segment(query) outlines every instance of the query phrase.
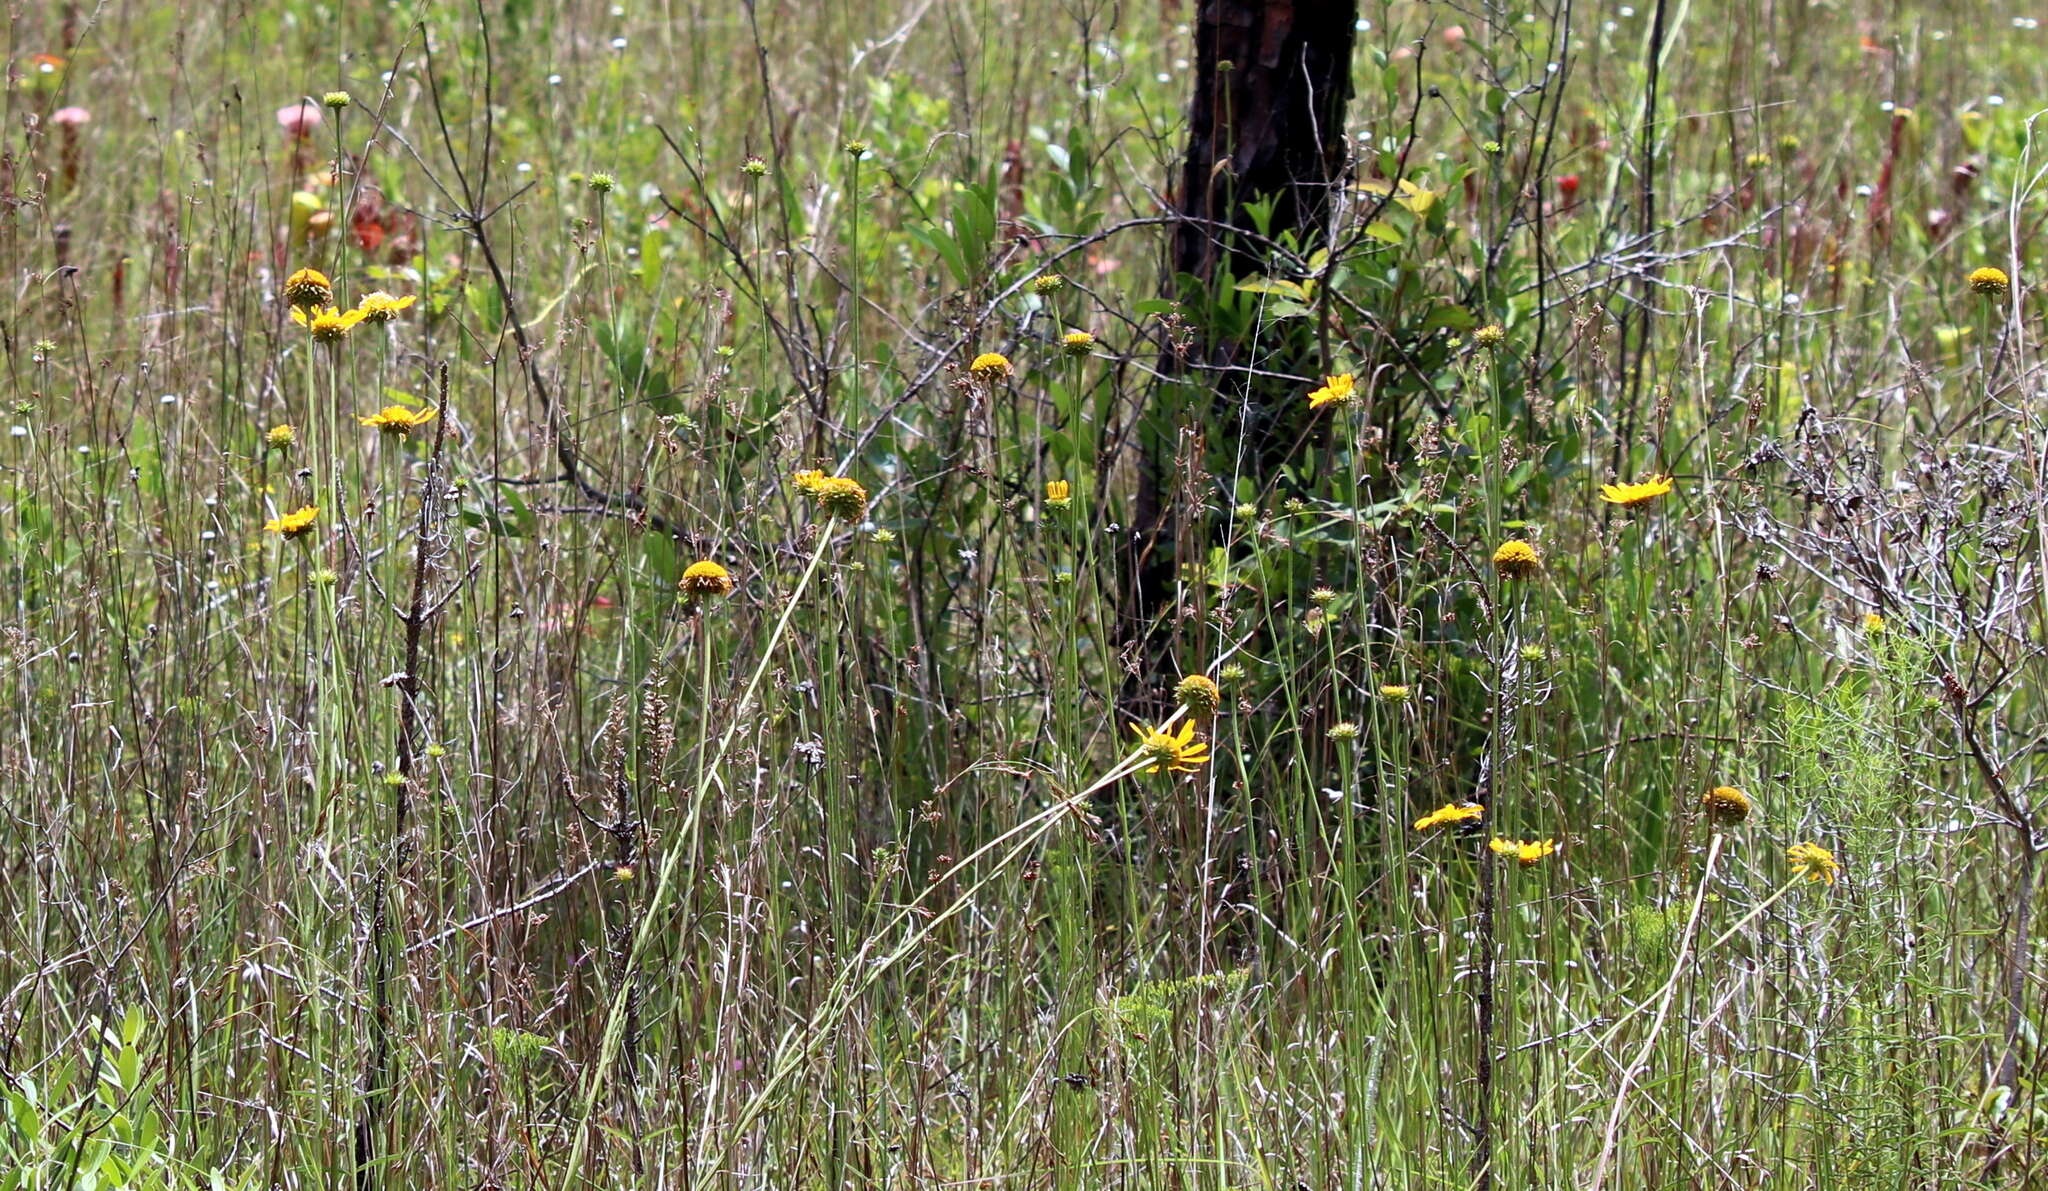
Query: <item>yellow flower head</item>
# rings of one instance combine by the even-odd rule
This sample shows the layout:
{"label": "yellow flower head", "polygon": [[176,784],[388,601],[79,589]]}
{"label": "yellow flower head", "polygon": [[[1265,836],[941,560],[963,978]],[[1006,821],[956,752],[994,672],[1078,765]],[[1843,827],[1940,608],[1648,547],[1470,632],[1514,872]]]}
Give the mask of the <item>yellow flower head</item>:
{"label": "yellow flower head", "polygon": [[1525,841],[1509,840],[1497,837],[1489,841],[1489,849],[1496,854],[1513,857],[1522,867],[1532,867],[1555,852],[1557,847],[1554,839]]}
{"label": "yellow flower head", "polygon": [[1411,697],[1411,688],[1404,684],[1382,684],[1379,688],[1379,693],[1383,698],[1394,701],[1404,701]]}
{"label": "yellow flower head", "polygon": [[825,478],[825,474],[822,470],[814,469],[796,471],[792,477],[792,481],[799,490],[807,495],[814,495],[818,486]]}
{"label": "yellow flower head", "polygon": [[1732,825],[1745,821],[1752,811],[1752,802],[1746,793],[1738,788],[1730,786],[1716,786],[1703,797],[1701,805],[1709,820],[1718,825]]}
{"label": "yellow flower head", "polygon": [[1887,622],[1883,616],[1874,612],[1865,614],[1862,621],[1863,628],[1866,633],[1873,635],[1883,633],[1887,627]]}
{"label": "yellow flower head", "polygon": [[297,433],[294,426],[287,424],[280,424],[270,428],[265,437],[267,445],[273,450],[287,450],[296,443]]}
{"label": "yellow flower head", "polygon": [[1089,354],[1095,346],[1096,340],[1092,333],[1076,330],[1064,334],[1062,341],[1062,351],[1069,356],[1083,356]]}
{"label": "yellow flower head", "polygon": [[380,290],[363,295],[356,308],[363,320],[372,324],[382,324],[390,322],[418,300],[413,296],[395,297]]}
{"label": "yellow flower head", "polygon": [[384,433],[401,436],[409,435],[412,430],[432,420],[438,412],[434,408],[416,411],[400,405],[389,405],[375,414],[358,418],[362,426],[375,428]]}
{"label": "yellow flower head", "polygon": [[992,352],[978,355],[969,365],[969,372],[976,378],[985,382],[996,382],[1007,378],[1013,373],[1012,365],[1008,358],[1001,354]]}
{"label": "yellow flower head", "polygon": [[319,512],[319,507],[309,505],[267,521],[263,527],[265,531],[277,533],[286,538],[296,538],[306,533],[313,527]]}
{"label": "yellow flower head", "polygon": [[1995,295],[2003,295],[2009,290],[2010,280],[2006,272],[1996,267],[1984,266],[1976,269],[1968,274],[1967,281],[1971,288],[1980,294]]}
{"label": "yellow flower head", "polygon": [[1045,496],[1047,504],[1055,508],[1066,508],[1071,502],[1071,483],[1065,480],[1048,480],[1045,485]]}
{"label": "yellow flower head", "polygon": [[331,344],[340,342],[366,317],[360,308],[342,312],[333,307],[315,309],[309,316],[308,309],[295,306],[291,312],[292,320],[302,326],[307,327],[313,339],[318,342]]}
{"label": "yellow flower head", "polygon": [[1195,724],[1191,719],[1183,722],[1177,734],[1162,728],[1149,729],[1141,725],[1132,725],[1132,731],[1138,736],[1143,754],[1151,763],[1143,772],[1157,774],[1163,771],[1176,772],[1192,772],[1209,760],[1207,743],[1194,742]]}
{"label": "yellow flower head", "polygon": [[854,480],[844,477],[823,477],[806,488],[821,511],[833,518],[849,521],[859,520],[867,507],[869,495],[865,488]]}
{"label": "yellow flower head", "polygon": [[1806,876],[1809,883],[1823,882],[1833,885],[1840,868],[1830,851],[1815,843],[1807,842],[1795,845],[1788,850],[1788,861],[1795,871]]}
{"label": "yellow flower head", "polygon": [[1673,490],[1672,476],[1655,474],[1634,483],[1602,484],[1601,489],[1601,499],[1608,503],[1626,507],[1634,507],[1646,504],[1661,496],[1668,494]]}
{"label": "yellow flower head", "polygon": [[1499,346],[1504,342],[1506,335],[1504,328],[1497,324],[1489,324],[1477,328],[1473,333],[1474,342],[1479,347],[1490,350]]}
{"label": "yellow flower head", "polygon": [[1182,679],[1173,690],[1178,702],[1196,716],[1213,715],[1220,705],[1221,697],[1220,689],[1214,681],[1202,674],[1191,674]]}
{"label": "yellow flower head", "polygon": [[1494,552],[1492,560],[1497,573],[1503,578],[1516,579],[1529,577],[1541,569],[1541,556],[1531,544],[1524,540],[1516,539],[1505,542]]}
{"label": "yellow flower head", "polygon": [[1483,818],[1485,811],[1483,805],[1475,802],[1448,803],[1416,821],[1413,827],[1419,831],[1429,831],[1449,824],[1476,823]]}
{"label": "yellow flower head", "polygon": [[283,288],[284,297],[294,308],[301,309],[322,307],[332,301],[333,293],[331,281],[326,275],[315,269],[303,268],[288,277]]}
{"label": "yellow flower head", "polygon": [[1312,410],[1333,404],[1341,407],[1350,404],[1354,399],[1356,391],[1355,378],[1352,373],[1343,373],[1326,377],[1324,386],[1309,393],[1309,405]]}
{"label": "yellow flower head", "polygon": [[684,594],[693,598],[720,597],[726,596],[734,590],[735,584],[730,572],[716,561],[700,560],[689,565],[680,578],[680,588]]}

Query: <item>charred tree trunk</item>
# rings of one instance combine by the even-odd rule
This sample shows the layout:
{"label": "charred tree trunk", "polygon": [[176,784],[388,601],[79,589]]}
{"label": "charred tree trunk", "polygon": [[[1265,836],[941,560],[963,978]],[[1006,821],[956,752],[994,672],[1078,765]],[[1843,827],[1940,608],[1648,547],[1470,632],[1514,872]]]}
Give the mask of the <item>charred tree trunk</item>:
{"label": "charred tree trunk", "polygon": [[[1326,236],[1336,188],[1349,164],[1343,118],[1352,92],[1350,69],[1357,15],[1356,0],[1198,0],[1196,62],[1187,147],[1174,196],[1181,222],[1171,239],[1169,296],[1179,299],[1193,334],[1188,342],[1168,347],[1160,364],[1163,377],[1186,377],[1202,394],[1202,422],[1213,429],[1208,441],[1244,462],[1260,483],[1269,480],[1309,426],[1297,387],[1255,383],[1243,364],[1256,360],[1262,372],[1309,372],[1322,365],[1312,339],[1297,328],[1255,329],[1241,338],[1211,317],[1220,287],[1268,270],[1271,244],[1290,232],[1304,257]],[[1152,667],[1164,662],[1176,620],[1176,485],[1200,477],[1202,440],[1181,441],[1173,401],[1153,401],[1141,439],[1143,460],[1134,521],[1128,610]],[[1268,201],[1273,207],[1262,228],[1249,208]]]}

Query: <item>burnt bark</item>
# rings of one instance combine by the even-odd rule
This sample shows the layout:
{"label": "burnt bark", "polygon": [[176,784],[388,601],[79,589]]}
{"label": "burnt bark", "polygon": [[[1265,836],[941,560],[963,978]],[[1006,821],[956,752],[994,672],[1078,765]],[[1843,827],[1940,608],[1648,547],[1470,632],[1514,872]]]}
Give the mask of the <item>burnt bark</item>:
{"label": "burnt bark", "polygon": [[[1315,336],[1301,326],[1258,326],[1241,333],[1210,317],[1221,286],[1272,270],[1272,245],[1291,232],[1296,253],[1304,257],[1326,238],[1337,188],[1349,164],[1343,116],[1352,94],[1350,70],[1357,16],[1356,0],[1200,0],[1195,31],[1195,82],[1189,110],[1188,140],[1173,197],[1181,221],[1169,245],[1169,296],[1179,299],[1191,335],[1163,352],[1160,374],[1202,393],[1196,419],[1210,428],[1205,440],[1247,466],[1261,485],[1271,480],[1310,427],[1299,386],[1255,379],[1245,364],[1256,359],[1260,372],[1309,374],[1322,365]],[[1142,457],[1131,544],[1127,615],[1154,674],[1166,662],[1180,610],[1176,606],[1177,555],[1199,543],[1176,542],[1175,486],[1189,474],[1188,443],[1179,440],[1178,413],[1169,402],[1154,400],[1140,441]],[[1261,227],[1250,206],[1270,201],[1273,208]]]}

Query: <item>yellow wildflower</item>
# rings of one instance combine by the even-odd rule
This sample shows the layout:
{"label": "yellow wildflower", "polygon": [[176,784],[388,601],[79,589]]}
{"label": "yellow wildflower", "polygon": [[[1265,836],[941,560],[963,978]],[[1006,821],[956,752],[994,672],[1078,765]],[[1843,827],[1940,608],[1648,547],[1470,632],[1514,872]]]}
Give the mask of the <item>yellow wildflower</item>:
{"label": "yellow wildflower", "polygon": [[1522,867],[1532,867],[1555,852],[1557,847],[1554,839],[1523,841],[1505,839],[1497,837],[1489,841],[1489,849],[1496,854],[1513,857]]}
{"label": "yellow wildflower", "polygon": [[1601,499],[1605,502],[1625,507],[1634,507],[1646,504],[1673,491],[1672,476],[1653,474],[1645,479],[1631,483],[1605,484],[1601,485]]}
{"label": "yellow wildflower", "polygon": [[267,521],[263,527],[265,531],[277,533],[286,538],[297,538],[312,529],[319,512],[319,507],[309,505]]}
{"label": "yellow wildflower", "polygon": [[313,268],[302,268],[288,277],[283,288],[284,298],[296,309],[318,308],[332,302],[333,294],[331,281],[326,275]]}
{"label": "yellow wildflower", "polygon": [[1396,701],[1403,701],[1411,697],[1411,688],[1406,684],[1382,684],[1379,688],[1379,694],[1386,699]]}
{"label": "yellow wildflower", "polygon": [[1503,543],[1494,553],[1492,560],[1497,573],[1503,578],[1514,579],[1529,577],[1541,569],[1541,557],[1535,548],[1526,541],[1515,539]]}
{"label": "yellow wildflower", "polygon": [[1096,343],[1095,338],[1090,332],[1075,330],[1064,334],[1062,341],[1062,351],[1069,356],[1082,356],[1090,354]]}
{"label": "yellow wildflower", "polygon": [[1208,761],[1208,744],[1194,741],[1195,725],[1192,719],[1183,722],[1178,734],[1164,728],[1149,729],[1141,725],[1132,725],[1132,730],[1138,737],[1142,751],[1152,764],[1143,771],[1150,774],[1163,772],[1193,772]]}
{"label": "yellow wildflower", "polygon": [[808,495],[814,495],[818,486],[826,478],[823,470],[813,469],[796,471],[792,477],[792,481],[799,490]]}
{"label": "yellow wildflower", "polygon": [[1008,378],[1013,372],[1011,363],[1007,357],[999,353],[990,352],[977,355],[969,365],[969,371],[977,379],[991,383]]}
{"label": "yellow wildflower", "polygon": [[1052,508],[1067,508],[1071,502],[1071,483],[1065,480],[1050,480],[1045,483],[1045,493],[1046,503]]}
{"label": "yellow wildflower", "polygon": [[716,561],[700,560],[689,565],[682,574],[679,585],[684,594],[693,598],[718,597],[726,596],[734,590],[735,584],[730,572]]}
{"label": "yellow wildflower", "polygon": [[273,450],[287,450],[296,443],[297,434],[295,426],[287,424],[281,424],[271,427],[265,436],[267,445]]}
{"label": "yellow wildflower", "polygon": [[1989,265],[1975,269],[1968,274],[1967,281],[1971,288],[1980,294],[1995,295],[2003,295],[2008,291],[2010,284],[2009,276],[2001,269]]}
{"label": "yellow wildflower", "polygon": [[1883,616],[1874,612],[1864,614],[1862,623],[1865,633],[1873,635],[1883,633],[1887,627],[1887,622]]}
{"label": "yellow wildflower", "polygon": [[1498,347],[1504,342],[1506,335],[1504,328],[1497,324],[1489,324],[1477,328],[1473,333],[1474,342],[1479,348],[1491,350]]}
{"label": "yellow wildflower", "polygon": [[381,291],[372,291],[360,299],[356,309],[362,315],[362,320],[374,324],[388,323],[417,301],[416,296],[397,297]]}
{"label": "yellow wildflower", "polygon": [[339,342],[366,317],[360,308],[342,312],[333,307],[322,309],[313,308],[310,315],[308,309],[295,306],[291,312],[291,317],[294,322],[307,327],[314,341],[331,344]]}
{"label": "yellow wildflower", "polygon": [[389,405],[375,414],[358,418],[362,426],[375,428],[384,433],[402,436],[409,435],[412,430],[432,420],[438,414],[436,409],[416,411],[397,405]]}
{"label": "yellow wildflower", "polygon": [[829,516],[842,520],[852,521],[861,518],[868,503],[869,495],[865,488],[854,480],[844,477],[824,477],[816,481],[806,489],[821,510]]}
{"label": "yellow wildflower", "polygon": [[1354,400],[1356,393],[1355,378],[1352,373],[1344,373],[1325,377],[1324,386],[1309,393],[1309,406],[1312,410],[1328,405],[1347,406]]}
{"label": "yellow wildflower", "polygon": [[1428,831],[1449,824],[1475,822],[1482,818],[1485,812],[1483,805],[1475,802],[1448,803],[1415,822],[1414,829],[1420,831]]}
{"label": "yellow wildflower", "polygon": [[1174,689],[1177,700],[1193,714],[1199,716],[1213,715],[1220,705],[1221,695],[1219,685],[1203,674],[1192,674],[1182,679]]}
{"label": "yellow wildflower", "polygon": [[1830,851],[1815,843],[1807,842],[1795,845],[1787,851],[1788,861],[1795,871],[1806,876],[1809,883],[1823,882],[1833,885],[1840,867]]}
{"label": "yellow wildflower", "polygon": [[1709,820],[1720,825],[1732,825],[1744,821],[1751,813],[1752,803],[1747,794],[1739,788],[1728,786],[1716,786],[1703,797],[1701,804]]}

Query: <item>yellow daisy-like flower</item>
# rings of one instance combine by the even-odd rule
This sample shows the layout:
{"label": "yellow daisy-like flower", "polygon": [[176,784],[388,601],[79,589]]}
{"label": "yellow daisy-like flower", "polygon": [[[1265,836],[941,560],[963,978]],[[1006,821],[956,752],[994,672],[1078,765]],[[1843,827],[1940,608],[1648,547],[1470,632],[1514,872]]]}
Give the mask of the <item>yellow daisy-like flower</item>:
{"label": "yellow daisy-like flower", "polygon": [[297,442],[297,429],[289,424],[280,424],[270,428],[265,437],[268,447],[280,451],[289,449]]}
{"label": "yellow daisy-like flower", "polygon": [[1793,869],[1806,877],[1809,883],[1823,882],[1833,885],[1841,868],[1830,851],[1811,841],[1792,846],[1786,856]]}
{"label": "yellow daisy-like flower", "polygon": [[1863,618],[1862,625],[1866,634],[1874,635],[1883,633],[1887,627],[1887,622],[1882,615],[1875,613],[1866,613]]}
{"label": "yellow daisy-like flower", "polygon": [[1506,335],[1504,328],[1497,324],[1489,324],[1477,328],[1473,333],[1474,342],[1479,347],[1490,350],[1498,347],[1504,342]]}
{"label": "yellow daisy-like flower", "polygon": [[1179,703],[1197,716],[1212,716],[1220,705],[1221,697],[1220,689],[1214,681],[1202,674],[1191,674],[1182,679],[1173,690]]}
{"label": "yellow daisy-like flower", "polygon": [[1394,701],[1402,701],[1411,698],[1411,688],[1404,684],[1382,684],[1379,688],[1379,693],[1383,698]]}
{"label": "yellow daisy-like flower", "polygon": [[1505,839],[1497,837],[1489,841],[1489,849],[1496,854],[1513,857],[1521,867],[1531,867],[1555,853],[1556,845],[1554,839],[1523,841]]}
{"label": "yellow daisy-like flower", "polygon": [[821,511],[834,518],[849,521],[858,520],[864,512],[870,496],[865,488],[854,480],[844,477],[825,477],[817,480],[806,489]]}
{"label": "yellow daisy-like flower", "polygon": [[1352,372],[1326,376],[1324,386],[1309,393],[1309,407],[1313,410],[1328,405],[1346,406],[1354,400],[1356,392],[1355,378]]}
{"label": "yellow daisy-like flower", "polygon": [[267,521],[263,527],[265,531],[277,533],[286,538],[297,538],[312,529],[319,513],[319,507],[309,505]]}
{"label": "yellow daisy-like flower", "polygon": [[1209,760],[1208,744],[1194,741],[1195,725],[1192,719],[1183,722],[1177,734],[1163,728],[1152,729],[1133,724],[1132,728],[1147,759],[1153,763],[1143,771],[1155,775],[1161,772],[1193,772]]}
{"label": "yellow daisy-like flower", "polygon": [[306,327],[315,341],[330,344],[339,342],[367,316],[359,309],[342,312],[335,308],[315,309],[309,314],[308,309],[295,306],[291,312],[291,317],[294,322]]}
{"label": "yellow daisy-like flower", "polygon": [[1752,811],[1752,802],[1746,793],[1738,788],[1730,786],[1718,786],[1708,791],[1702,800],[1701,805],[1709,820],[1720,825],[1732,825],[1745,821]]}
{"label": "yellow daisy-like flower", "polygon": [[1492,562],[1497,572],[1502,578],[1516,579],[1529,577],[1541,569],[1541,557],[1537,550],[1527,541],[1516,539],[1504,543],[1493,553]]}
{"label": "yellow daisy-like flower", "polygon": [[1634,507],[1646,504],[1673,491],[1672,476],[1653,474],[1645,479],[1631,483],[1605,484],[1601,485],[1601,499],[1608,503],[1626,507]]}
{"label": "yellow daisy-like flower", "polygon": [[1095,346],[1096,339],[1090,332],[1075,330],[1064,334],[1062,341],[1062,351],[1069,356],[1081,356],[1089,354]]}
{"label": "yellow daisy-like flower", "polygon": [[969,365],[969,372],[976,378],[985,382],[994,382],[1008,378],[1013,372],[1011,361],[1003,354],[990,352],[977,355]]}
{"label": "yellow daisy-like flower", "polygon": [[284,284],[283,296],[296,309],[318,308],[331,302],[333,297],[332,283],[326,275],[313,268],[303,268],[290,275]]}
{"label": "yellow daisy-like flower", "polygon": [[1448,803],[1416,821],[1413,828],[1419,831],[1429,831],[1446,825],[1460,823],[1474,823],[1483,818],[1485,811],[1483,805],[1475,802]]}
{"label": "yellow daisy-like flower", "polygon": [[729,571],[717,562],[709,560],[700,560],[689,565],[682,574],[679,585],[685,594],[694,598],[713,598],[726,596],[734,590],[735,583]]}
{"label": "yellow daisy-like flower", "polygon": [[438,412],[434,408],[416,411],[400,405],[390,405],[372,415],[360,417],[359,422],[362,426],[375,428],[384,433],[402,436],[409,435],[412,430],[432,420]]}
{"label": "yellow daisy-like flower", "polygon": [[1045,483],[1045,498],[1048,505],[1054,508],[1066,508],[1071,502],[1071,483],[1065,480],[1050,480]]}
{"label": "yellow daisy-like flower", "polygon": [[2010,286],[2010,278],[2004,270],[1989,265],[1972,270],[1967,277],[1968,284],[1977,293],[1991,295],[2001,295],[2006,293]]}
{"label": "yellow daisy-like flower", "polygon": [[416,296],[397,297],[381,291],[372,291],[360,299],[356,309],[362,316],[363,321],[373,324],[383,324],[391,321],[417,301]]}
{"label": "yellow daisy-like flower", "polygon": [[822,470],[814,469],[796,471],[792,477],[792,481],[799,490],[808,495],[814,495],[819,484],[823,482],[826,477]]}

